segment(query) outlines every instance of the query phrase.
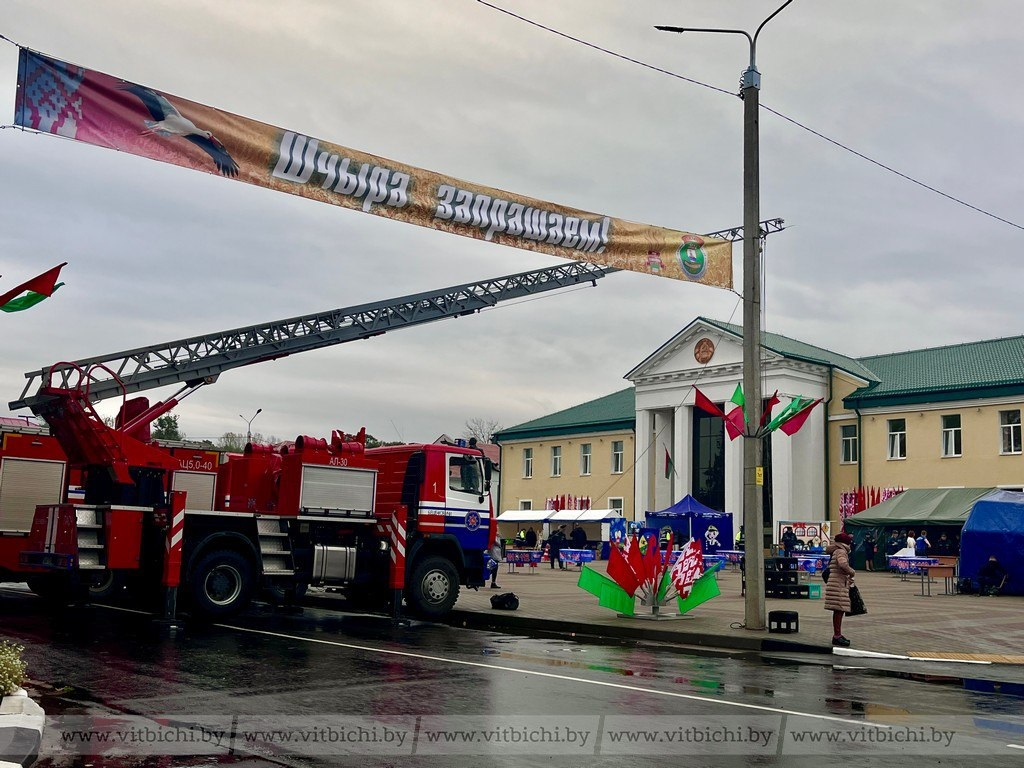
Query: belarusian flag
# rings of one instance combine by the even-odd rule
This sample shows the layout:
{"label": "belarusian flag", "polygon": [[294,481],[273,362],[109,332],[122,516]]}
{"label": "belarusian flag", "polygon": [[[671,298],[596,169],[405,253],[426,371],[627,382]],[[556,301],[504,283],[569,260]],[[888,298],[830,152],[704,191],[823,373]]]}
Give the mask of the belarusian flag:
{"label": "belarusian flag", "polygon": [[616,583],[630,596],[634,595],[640,584],[640,575],[635,572],[617,545],[611,544],[607,566],[607,574]]}
{"label": "belarusian flag", "polygon": [[666,446],[665,451],[665,478],[667,479],[675,474],[674,462],[672,460],[671,455],[668,448]]}
{"label": "belarusian flag", "polygon": [[578,586],[598,598],[600,605],[626,615],[633,615],[635,603],[633,596],[626,593],[621,586],[604,574],[585,565],[581,570],[578,582]]}
{"label": "belarusian flag", "polygon": [[0,295],[0,310],[7,312],[21,311],[37,304],[54,293],[64,283],[56,284],[62,267],[68,263],[65,262],[33,278]]}
{"label": "belarusian flag", "polygon": [[677,601],[679,613],[684,614],[701,604],[721,594],[719,586],[714,574],[718,568],[717,564],[698,578],[692,585],[688,597],[684,598],[680,597]]}
{"label": "belarusian flag", "polygon": [[823,400],[819,399],[812,402],[797,412],[784,423],[780,427],[783,432],[791,436],[797,432],[804,424],[814,407]]}

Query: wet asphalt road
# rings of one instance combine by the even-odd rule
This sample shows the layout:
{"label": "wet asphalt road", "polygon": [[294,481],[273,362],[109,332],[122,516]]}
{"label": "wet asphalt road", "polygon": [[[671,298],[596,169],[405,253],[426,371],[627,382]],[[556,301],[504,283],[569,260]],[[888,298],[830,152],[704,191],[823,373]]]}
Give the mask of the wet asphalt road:
{"label": "wet asphalt road", "polygon": [[944,764],[1021,765],[1024,748],[1024,696],[993,690],[993,685],[948,678],[931,681],[865,669],[845,669],[728,653],[695,655],[672,648],[626,644],[595,645],[493,634],[420,623],[395,628],[387,618],[314,611],[283,615],[261,606],[227,625],[185,625],[171,633],[143,615],[90,605],[51,615],[33,595],[0,588],[0,636],[25,644],[30,677],[44,684],[37,689],[49,719],[40,767],[208,765],[501,766],[723,765],[780,764],[813,767],[840,757],[848,766]]}

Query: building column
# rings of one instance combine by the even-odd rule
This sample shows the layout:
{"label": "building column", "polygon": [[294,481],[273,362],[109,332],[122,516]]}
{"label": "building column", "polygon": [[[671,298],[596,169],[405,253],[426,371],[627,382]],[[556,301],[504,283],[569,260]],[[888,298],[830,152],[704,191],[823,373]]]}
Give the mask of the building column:
{"label": "building column", "polygon": [[636,417],[634,488],[634,519],[639,520],[645,511],[652,508],[650,502],[652,497],[650,461],[651,421],[650,411],[645,410],[637,410]]}
{"label": "building column", "polygon": [[692,432],[693,422],[691,406],[679,406],[674,410],[675,436],[673,448],[673,458],[676,470],[675,501],[692,492],[693,485],[692,472]]}
{"label": "building column", "polygon": [[743,437],[730,441],[726,431],[725,442],[725,459],[724,463],[725,479],[725,511],[733,514],[734,537],[737,534],[742,520],[743,496]]}
{"label": "building column", "polygon": [[675,503],[674,492],[675,477],[665,478],[665,453],[666,449],[671,451],[674,445],[674,412],[662,410],[652,411],[653,431],[651,443],[652,447],[650,464],[653,471],[654,496],[653,501],[655,506],[649,509],[656,510],[664,509]]}

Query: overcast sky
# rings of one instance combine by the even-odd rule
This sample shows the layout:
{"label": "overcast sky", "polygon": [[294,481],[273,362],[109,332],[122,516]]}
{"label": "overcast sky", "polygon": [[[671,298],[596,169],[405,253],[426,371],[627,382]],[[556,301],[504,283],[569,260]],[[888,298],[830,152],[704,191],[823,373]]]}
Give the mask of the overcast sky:
{"label": "overcast sky", "polygon": [[[0,9],[0,33],[25,47],[247,117],[472,182],[612,216],[698,233],[742,224],[742,101],[647,69],[537,29],[471,0],[295,0],[279,2],[5,0]],[[0,132],[0,292],[65,260],[64,289],[32,310],[0,316],[0,410],[21,394],[24,372],[51,364],[316,311],[374,301],[558,263],[550,257],[431,231],[60,138],[8,129]],[[738,296],[724,290],[623,272],[588,288],[234,371],[179,406],[180,427],[191,438],[246,431],[244,419],[263,408],[252,429],[284,438],[366,428],[381,439],[431,440],[443,432],[460,435],[467,419],[482,418],[509,426],[622,389],[622,376],[697,315],[742,322]],[[1024,231],[928,192],[773,115],[761,113],[761,214],[785,219],[789,228],[767,240],[765,329],[855,356],[1021,334]],[[1024,4],[1016,0],[797,0],[763,30],[758,48],[762,104],[906,174],[1020,225],[1024,222],[1024,102],[1018,97],[1024,62]],[[749,52],[740,36],[666,34],[654,24],[754,29],[782,0],[561,0],[495,0],[495,4],[605,48],[734,93]],[[18,49],[0,41],[0,123],[12,123]],[[742,248],[733,249],[738,287]]]}

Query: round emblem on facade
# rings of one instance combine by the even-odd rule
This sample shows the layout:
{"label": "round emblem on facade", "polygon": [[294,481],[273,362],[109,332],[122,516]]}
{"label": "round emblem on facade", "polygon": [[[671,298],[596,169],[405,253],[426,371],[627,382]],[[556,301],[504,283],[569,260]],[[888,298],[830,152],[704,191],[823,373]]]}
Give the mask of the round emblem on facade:
{"label": "round emblem on facade", "polygon": [[474,512],[467,512],[465,519],[465,525],[467,530],[472,532],[478,529],[480,524],[480,518],[478,513]]}
{"label": "round emblem on facade", "polygon": [[695,360],[702,365],[710,361],[715,351],[715,347],[712,341],[707,338],[703,338],[695,344],[694,353]]}

